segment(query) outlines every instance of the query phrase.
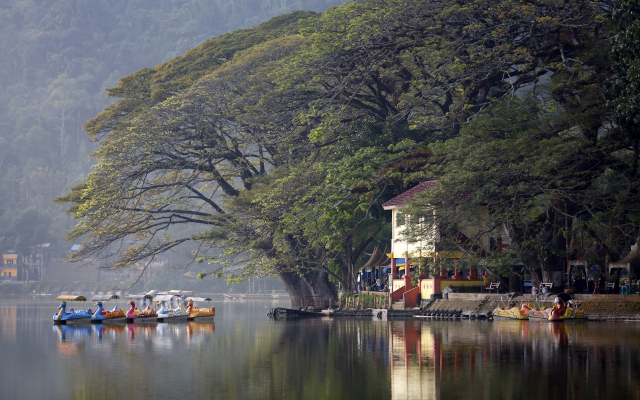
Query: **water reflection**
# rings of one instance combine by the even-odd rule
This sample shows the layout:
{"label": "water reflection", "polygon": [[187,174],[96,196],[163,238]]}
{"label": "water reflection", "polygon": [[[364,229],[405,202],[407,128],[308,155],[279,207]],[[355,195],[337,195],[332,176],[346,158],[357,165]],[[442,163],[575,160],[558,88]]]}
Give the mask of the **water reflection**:
{"label": "water reflection", "polygon": [[[89,338],[93,336],[97,342],[107,341],[118,342],[123,335],[130,343],[136,340],[149,341],[159,347],[171,347],[172,342],[179,342],[184,337],[187,342],[198,342],[215,333],[215,322],[206,323],[190,321],[179,324],[151,324],[147,325],[125,324],[116,324],[112,325],[96,324],[84,326],[53,325],[53,330],[57,333],[59,354],[70,354],[68,349],[80,346]],[[6,335],[5,339],[10,337]]]}
{"label": "water reflection", "polygon": [[0,308],[0,321],[2,321],[1,330],[2,337],[6,337],[11,339],[15,339],[16,334],[17,312],[17,307],[14,305],[12,306]]}
{"label": "water reflection", "polygon": [[614,327],[603,324],[575,323],[538,323],[511,321],[479,322],[437,322],[427,323],[405,321],[391,323],[391,352],[392,398],[396,399],[487,398],[529,399],[534,398],[554,399],[579,398],[640,398],[639,369],[640,345],[637,326],[620,324]]}
{"label": "water reflection", "polygon": [[[335,319],[328,318],[296,321],[270,321],[263,316],[272,303],[220,303],[215,323],[175,323],[72,326],[52,326],[50,305],[23,303],[4,303],[0,302],[0,385],[3,397],[17,399],[42,397],[92,399],[131,398],[317,399],[441,399],[458,398],[561,399],[640,398],[640,337],[637,324],[559,323],[504,321],[387,321]],[[23,370],[40,379],[25,384]]]}

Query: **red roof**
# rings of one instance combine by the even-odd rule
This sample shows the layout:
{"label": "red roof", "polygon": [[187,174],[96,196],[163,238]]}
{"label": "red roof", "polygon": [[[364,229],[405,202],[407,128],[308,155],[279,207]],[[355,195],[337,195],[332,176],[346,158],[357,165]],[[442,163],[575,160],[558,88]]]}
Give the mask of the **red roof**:
{"label": "red roof", "polygon": [[406,200],[413,201],[417,194],[418,194],[437,184],[437,180],[433,180],[427,181],[421,183],[415,187],[392,199],[384,203],[382,206],[384,210],[389,210],[403,206]]}

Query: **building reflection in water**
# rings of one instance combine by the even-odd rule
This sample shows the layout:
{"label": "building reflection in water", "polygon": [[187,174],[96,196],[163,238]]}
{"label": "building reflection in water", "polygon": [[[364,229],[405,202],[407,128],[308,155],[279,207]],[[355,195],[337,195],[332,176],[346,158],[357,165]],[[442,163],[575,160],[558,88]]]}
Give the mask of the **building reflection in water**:
{"label": "building reflection in water", "polygon": [[4,338],[11,340],[15,340],[16,336],[17,312],[17,307],[14,305],[6,307],[0,308],[0,325],[1,329],[0,332]]}
{"label": "building reflection in water", "polygon": [[403,321],[401,322],[392,322],[390,332],[390,346],[392,394],[392,399],[434,399],[439,398],[439,387],[436,375],[436,366],[440,366],[440,359],[441,351],[440,338],[433,334],[429,325],[423,325],[416,321]]}

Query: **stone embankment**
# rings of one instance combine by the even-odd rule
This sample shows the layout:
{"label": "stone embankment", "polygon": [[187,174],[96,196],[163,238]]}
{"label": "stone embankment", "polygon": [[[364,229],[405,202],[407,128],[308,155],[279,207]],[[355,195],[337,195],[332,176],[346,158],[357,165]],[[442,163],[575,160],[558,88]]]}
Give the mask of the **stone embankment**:
{"label": "stone embankment", "polygon": [[391,309],[364,309],[356,310],[352,309],[340,310],[341,309],[328,312],[328,315],[334,317],[363,317],[372,318],[372,317],[384,320],[393,319],[411,318],[416,315],[422,310],[418,309],[397,310]]}
{"label": "stone embankment", "polygon": [[[640,321],[640,296],[636,295],[575,295],[580,303],[580,308],[586,311],[589,320],[600,321],[609,321],[613,320],[624,321]],[[423,310],[453,311],[460,310],[463,317],[488,316],[503,301],[508,296],[497,294],[461,294],[451,293],[448,299],[437,299],[425,304]],[[534,295],[527,294],[513,297],[510,301],[518,307],[527,302],[536,305],[536,299]],[[551,295],[544,300],[537,300],[540,306],[552,307],[555,296]]]}
{"label": "stone embankment", "polygon": [[[388,309],[341,309],[330,311],[324,311],[329,315],[335,317],[361,317],[385,319],[393,319],[412,318],[417,315],[426,314],[453,314],[457,311],[458,316],[464,318],[482,318],[490,317],[493,311],[498,305],[507,303],[507,296],[499,294],[480,294],[450,293],[448,299],[437,299],[429,301],[424,301],[422,309],[417,308],[404,310]],[[575,295],[580,303],[580,308],[586,311],[589,320],[596,321],[640,321],[640,296],[636,295]],[[536,296],[529,294],[514,296],[508,303],[518,307],[527,302],[541,306],[552,307],[555,296],[551,295],[544,300],[540,299],[536,302]]]}

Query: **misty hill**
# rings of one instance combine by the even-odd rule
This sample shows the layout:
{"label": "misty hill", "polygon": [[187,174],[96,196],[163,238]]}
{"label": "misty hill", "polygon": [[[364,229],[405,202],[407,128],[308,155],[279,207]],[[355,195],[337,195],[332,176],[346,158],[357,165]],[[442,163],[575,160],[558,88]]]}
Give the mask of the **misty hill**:
{"label": "misty hill", "polygon": [[[148,71],[158,64],[180,69],[180,61],[199,54],[210,58],[229,57],[236,51],[259,42],[297,31],[297,20],[314,14],[300,12],[251,28],[278,15],[296,10],[324,11],[329,6],[341,4],[341,0],[262,1],[148,0],[117,1],[69,0],[6,0],[0,4],[0,207],[0,251],[13,250],[26,257],[36,257],[35,245],[47,242],[63,245],[64,235],[75,225],[60,206],[54,205],[52,199],[67,193],[69,188],[78,184],[90,171],[93,162],[88,156],[95,147],[88,139],[81,126],[114,101],[105,95],[105,89],[117,87],[119,79],[141,69]],[[218,36],[243,28],[232,35]]]}

